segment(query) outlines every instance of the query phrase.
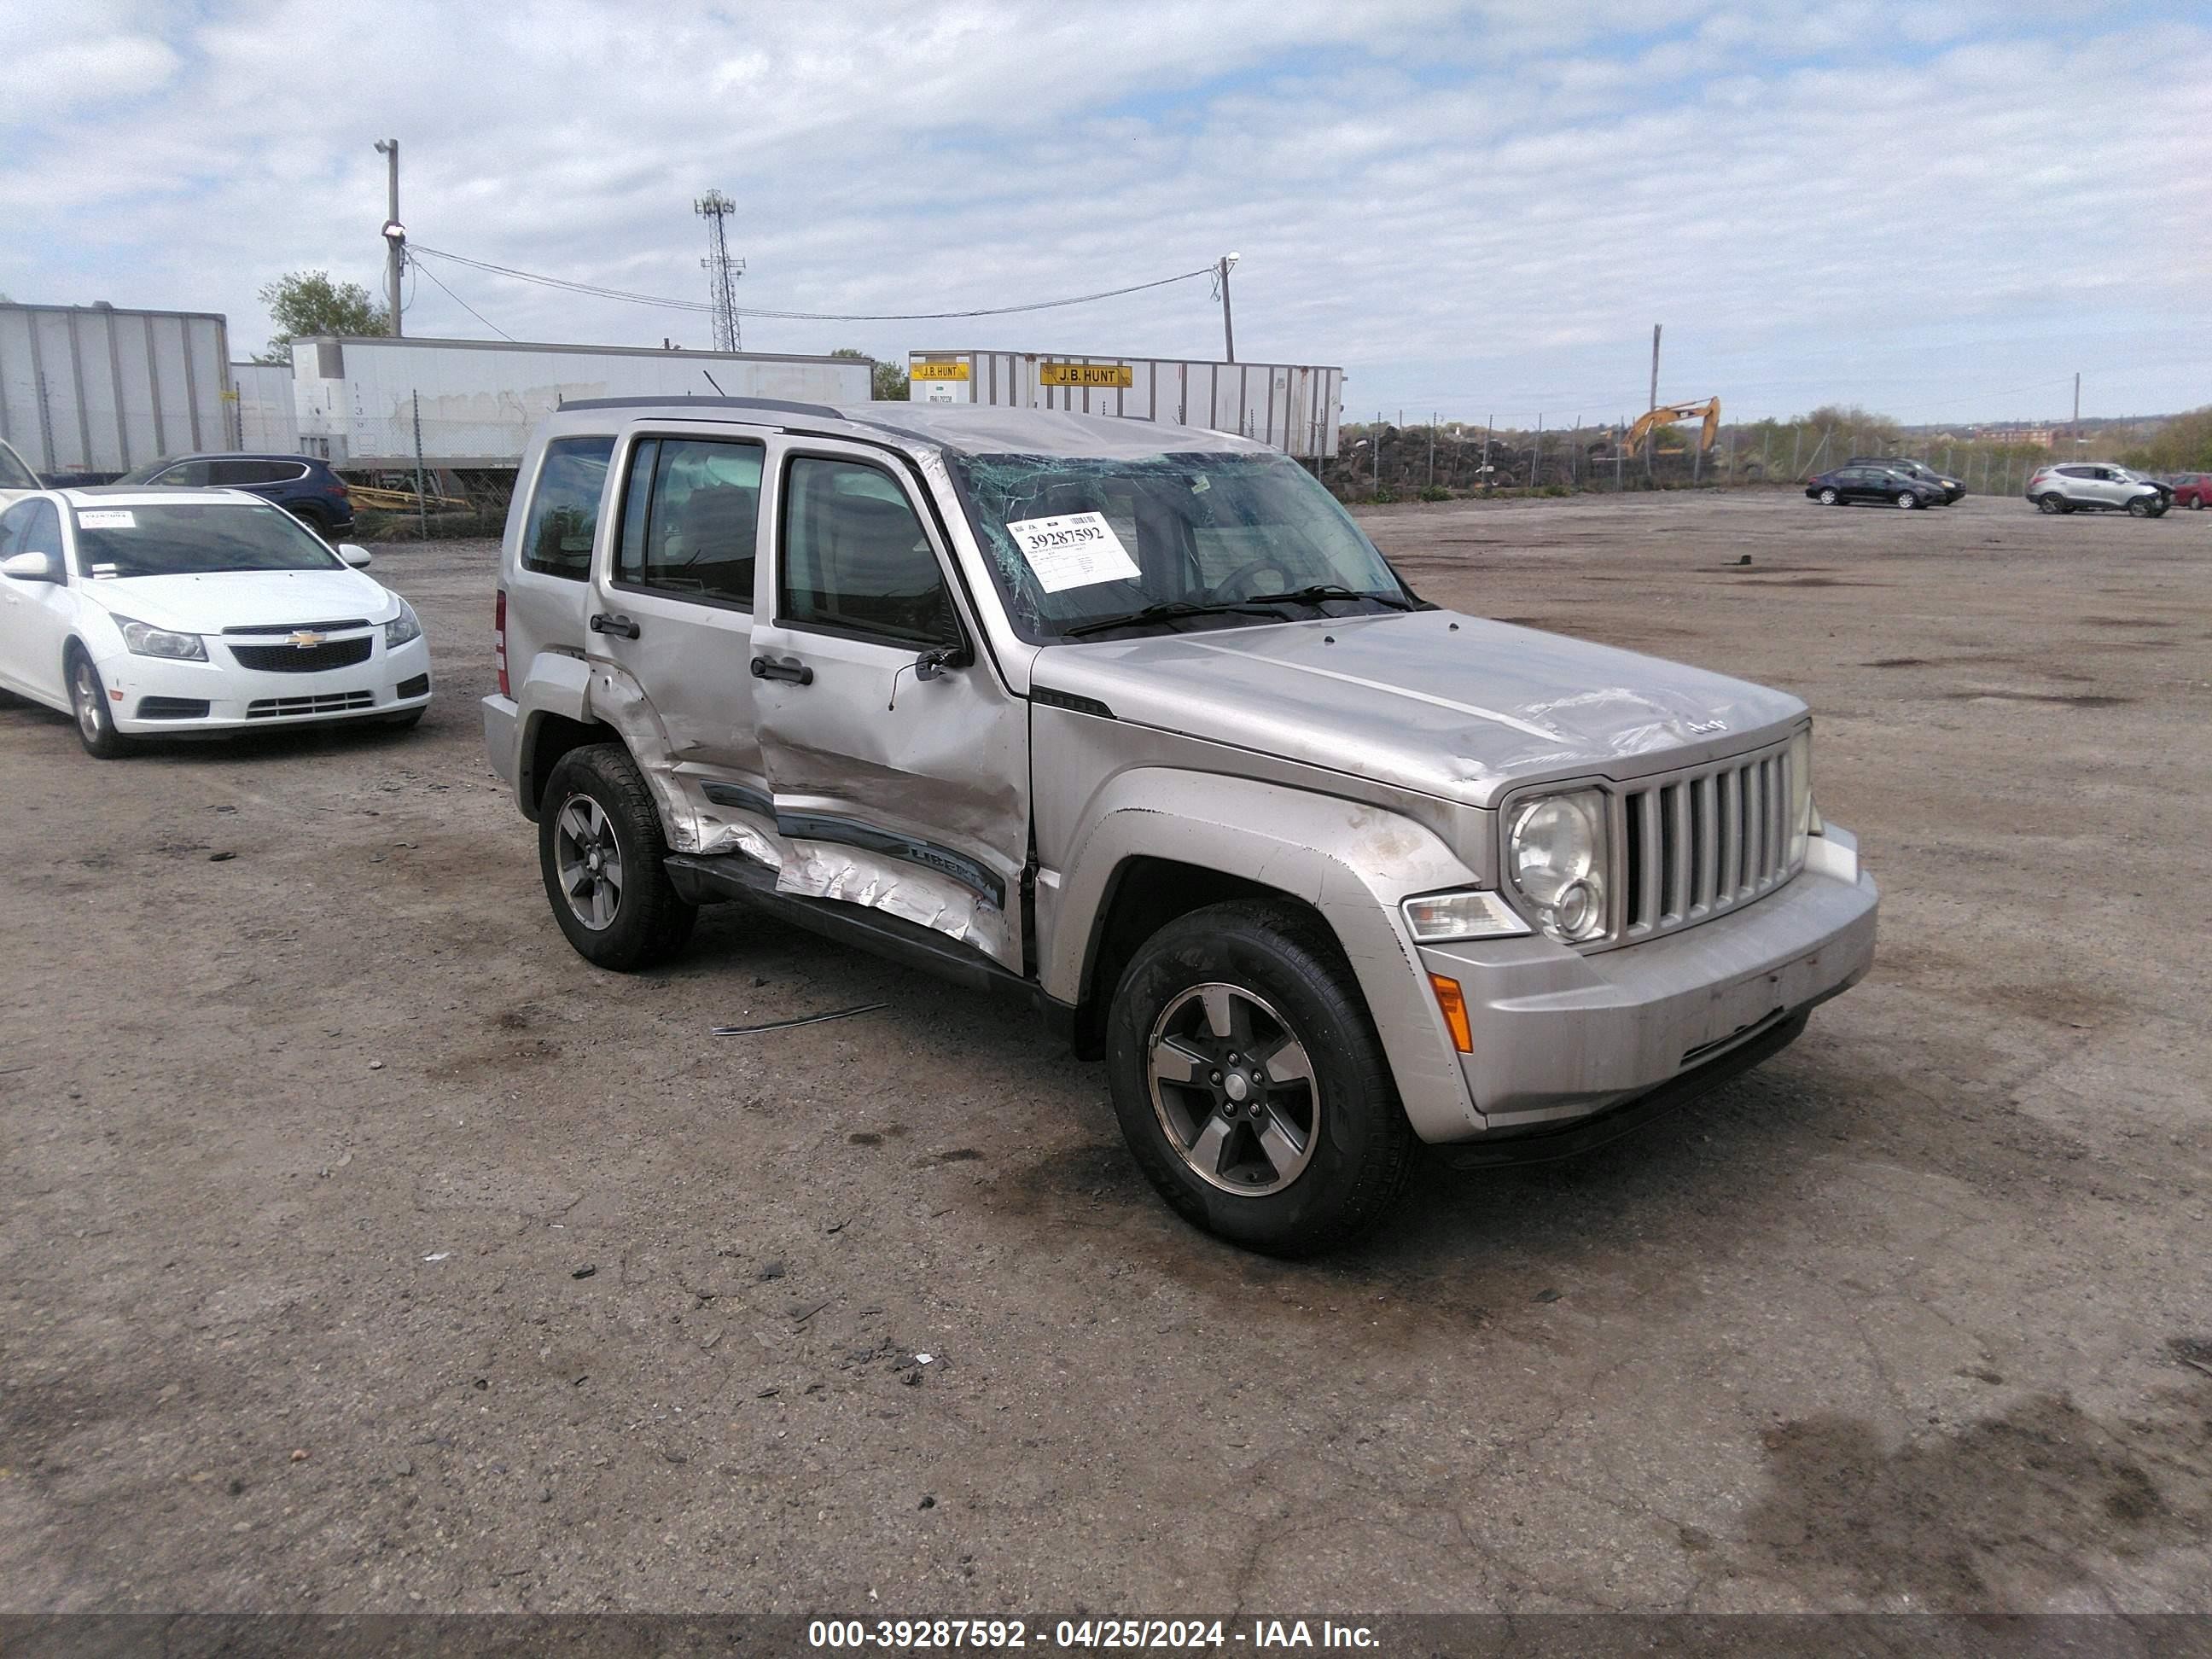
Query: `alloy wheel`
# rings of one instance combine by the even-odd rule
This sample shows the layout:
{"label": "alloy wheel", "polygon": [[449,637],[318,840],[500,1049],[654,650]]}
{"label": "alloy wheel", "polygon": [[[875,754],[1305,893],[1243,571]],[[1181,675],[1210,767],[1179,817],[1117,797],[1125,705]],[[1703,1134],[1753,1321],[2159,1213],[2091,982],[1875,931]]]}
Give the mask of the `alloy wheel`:
{"label": "alloy wheel", "polygon": [[613,923],[620,908],[624,877],[620,848],[609,817],[598,802],[586,794],[574,794],[562,803],[556,820],[556,861],[562,892],[575,919],[593,931],[603,931]]}
{"label": "alloy wheel", "polygon": [[1190,987],[1170,1001],[1153,1025],[1148,1045],[1149,1089],[1156,1116],[1170,1145],[1193,1172],[1213,1187],[1238,1195],[1259,1197],[1281,1191],[1302,1175],[1312,1158],[1321,1125],[1322,1097],[1311,1057],[1296,1032],[1273,1007],[1249,989],[1220,982]]}
{"label": "alloy wheel", "polygon": [[97,743],[101,736],[103,722],[100,687],[89,661],[82,656],[77,656],[71,672],[71,699],[78,724],[87,744]]}

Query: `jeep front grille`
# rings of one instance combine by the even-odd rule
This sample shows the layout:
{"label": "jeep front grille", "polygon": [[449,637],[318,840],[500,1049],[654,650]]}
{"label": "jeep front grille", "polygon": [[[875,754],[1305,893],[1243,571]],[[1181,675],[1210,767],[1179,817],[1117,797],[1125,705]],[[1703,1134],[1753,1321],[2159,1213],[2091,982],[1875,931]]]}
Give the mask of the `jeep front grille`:
{"label": "jeep front grille", "polygon": [[1738,757],[1635,783],[1615,791],[1615,890],[1623,903],[1615,940],[1627,944],[1694,924],[1762,896],[1796,872],[1790,860],[1789,747],[1784,744],[1752,757]]}

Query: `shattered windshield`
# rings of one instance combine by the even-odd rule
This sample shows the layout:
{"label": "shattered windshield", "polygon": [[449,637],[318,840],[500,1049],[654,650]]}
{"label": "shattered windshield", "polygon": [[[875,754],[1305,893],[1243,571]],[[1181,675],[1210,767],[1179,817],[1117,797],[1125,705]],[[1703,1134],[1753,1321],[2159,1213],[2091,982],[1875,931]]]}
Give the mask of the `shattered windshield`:
{"label": "shattered windshield", "polygon": [[1024,636],[1034,641],[1128,631],[1243,625],[1407,607],[1418,603],[1336,501],[1288,456],[1200,452],[1126,459],[1007,454],[946,457],[1011,617]]}

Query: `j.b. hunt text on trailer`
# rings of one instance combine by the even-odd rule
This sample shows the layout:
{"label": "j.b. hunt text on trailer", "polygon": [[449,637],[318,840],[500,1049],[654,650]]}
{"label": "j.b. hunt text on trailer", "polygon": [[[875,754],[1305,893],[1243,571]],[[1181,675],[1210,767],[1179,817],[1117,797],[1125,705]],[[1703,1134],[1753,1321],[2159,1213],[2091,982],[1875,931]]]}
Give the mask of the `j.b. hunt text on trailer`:
{"label": "j.b. hunt text on trailer", "polygon": [[1336,453],[1344,372],[1334,367],[1159,359],[1113,355],[939,349],[909,353],[909,400],[1060,410],[1172,422],[1239,434],[1309,459]]}

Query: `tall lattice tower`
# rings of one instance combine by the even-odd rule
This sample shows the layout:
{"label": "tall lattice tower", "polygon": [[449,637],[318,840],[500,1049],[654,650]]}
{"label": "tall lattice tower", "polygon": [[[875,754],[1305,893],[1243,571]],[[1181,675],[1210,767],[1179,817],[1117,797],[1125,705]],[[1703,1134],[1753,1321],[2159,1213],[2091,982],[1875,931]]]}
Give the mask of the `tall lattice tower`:
{"label": "tall lattice tower", "polygon": [[735,305],[735,283],[744,271],[744,261],[731,258],[726,243],[726,220],[734,211],[735,203],[716,189],[695,201],[695,212],[709,222],[710,255],[701,263],[709,276],[711,298],[713,302],[715,349],[734,352],[742,349],[740,329]]}

